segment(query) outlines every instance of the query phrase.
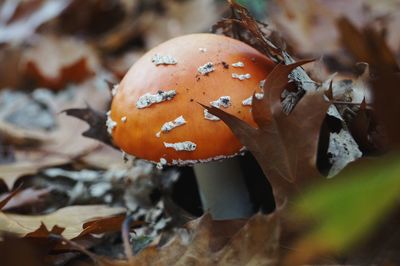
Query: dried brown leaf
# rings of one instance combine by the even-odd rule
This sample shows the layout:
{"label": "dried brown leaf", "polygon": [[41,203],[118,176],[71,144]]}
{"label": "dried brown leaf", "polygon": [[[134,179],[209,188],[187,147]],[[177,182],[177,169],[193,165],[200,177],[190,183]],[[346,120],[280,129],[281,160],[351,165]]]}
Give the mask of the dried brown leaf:
{"label": "dried brown leaf", "polygon": [[[116,207],[112,208],[104,205],[88,205],[86,206],[71,206],[60,209],[50,214],[33,216],[14,214],[7,214],[3,212],[0,212],[0,231],[14,234],[21,237],[29,235],[30,237],[43,236],[43,226],[46,228],[66,228],[61,234],[68,239],[72,239],[87,233],[95,232],[98,233],[105,233],[103,232],[118,230],[121,225],[120,223],[121,219],[116,218],[111,220],[114,223],[110,223],[110,217],[120,215],[125,212],[125,209]],[[95,223],[86,224],[86,228],[84,228],[84,224],[90,221],[95,221]],[[45,234],[46,238],[49,234]]]}
{"label": "dried brown leaf", "polygon": [[83,132],[82,135],[86,137],[101,141],[102,142],[113,147],[115,147],[112,142],[112,139],[109,133],[107,132],[106,121],[107,118],[105,113],[97,111],[89,106],[85,108],[76,108],[68,109],[64,111],[66,115],[74,117],[84,121],[89,125],[89,129]]}
{"label": "dried brown leaf", "polygon": [[389,139],[389,143],[395,146],[390,148],[397,148],[400,143],[399,137],[400,135],[400,124],[397,122],[400,115],[400,100],[398,86],[400,83],[400,69],[395,55],[390,49],[384,36],[370,27],[366,27],[361,30],[357,29],[348,19],[342,19],[338,21],[338,25],[343,43],[356,60],[360,61],[364,61],[368,63],[376,77],[371,81],[374,100],[374,105],[379,122],[383,124],[385,131]]}
{"label": "dried brown leaf", "polygon": [[125,163],[123,159],[123,155],[121,151],[116,149],[113,147],[106,145],[102,145],[97,148],[91,151],[78,158],[80,162],[92,167],[102,169],[126,169],[130,164]]}
{"label": "dried brown leaf", "polygon": [[5,235],[0,243],[0,248],[1,266],[16,266],[23,265],[38,266],[47,265],[45,260],[48,250],[48,246],[41,242],[38,243],[30,240],[31,239],[24,239],[13,237],[15,236]]}
{"label": "dried brown leaf", "polygon": [[17,194],[21,191],[21,186],[18,187],[11,192],[5,197],[0,200],[0,210],[2,210],[5,205]]}
{"label": "dried brown leaf", "polygon": [[278,215],[276,213],[268,216],[257,215],[249,219],[247,223],[219,253],[221,257],[220,261],[221,265],[232,265],[232,263],[236,263],[239,265],[276,265],[278,262],[278,256],[280,229]]}
{"label": "dried brown leaf", "polygon": [[48,238],[50,234],[61,235],[65,228],[60,227],[56,225],[53,226],[50,231],[48,229],[44,223],[42,221],[40,224],[40,227],[33,231],[25,235],[25,238]]}
{"label": "dried brown leaf", "polygon": [[[59,165],[67,163],[77,158],[81,158],[103,146],[100,142],[78,135],[86,129],[87,125],[82,121],[75,119],[64,114],[56,115],[58,125],[56,129],[45,134],[42,131],[35,135],[31,130],[30,135],[34,136],[38,135],[45,136],[45,141],[40,146],[35,148],[29,147],[17,147],[15,150],[15,162],[0,165],[0,178],[4,180],[11,189],[15,180],[23,175],[32,174],[36,173],[41,168]],[[108,89],[97,84],[105,85],[102,83],[98,83],[98,80],[93,79],[74,87],[65,94],[61,93],[57,95],[55,93],[51,101],[53,110],[50,110],[56,114],[66,109],[71,108],[79,108],[89,105],[97,109],[105,109],[109,101]]]}
{"label": "dried brown leaf", "polygon": [[294,64],[276,66],[267,78],[264,89],[264,96],[262,101],[253,96],[253,117],[259,128],[254,128],[243,121],[217,108],[211,107],[206,107],[210,112],[223,120],[246,147],[253,153],[272,185],[275,196],[285,196],[298,189],[299,186],[312,180],[320,175],[316,167],[316,159],[319,134],[322,123],[329,105],[324,99],[323,91],[307,92],[291,113],[287,115],[282,112],[281,93],[289,81],[288,75],[295,68],[310,61],[301,61]]}
{"label": "dried brown leaf", "polygon": [[138,1],[105,1],[103,0],[87,1],[72,0],[71,3],[61,15],[56,18],[58,19],[52,23],[55,24],[55,31],[71,35],[76,34],[93,37],[104,32],[113,31],[116,25],[118,25],[125,16],[129,16],[131,14],[127,14],[131,8],[124,7],[127,5],[136,5]]}
{"label": "dried brown leaf", "polygon": [[[82,225],[83,229],[79,236],[82,236],[90,234],[98,234],[106,232],[116,231],[120,229],[122,224],[125,219],[125,215],[116,215],[118,216],[114,216],[103,218],[98,220],[94,220],[86,222]],[[140,225],[142,225],[145,223],[142,221],[136,221],[131,224],[131,227],[136,227]]]}
{"label": "dried brown leaf", "polygon": [[374,153],[381,152],[387,149],[382,141],[384,137],[379,134],[383,134],[379,130],[376,123],[376,116],[371,109],[367,109],[365,105],[365,101],[363,101],[360,108],[354,118],[348,123],[349,129],[352,135],[359,146],[361,151],[365,154],[369,154]]}
{"label": "dried brown leaf", "polygon": [[400,74],[398,73],[382,72],[378,79],[377,79],[372,82],[372,86],[374,91],[376,112],[379,119],[383,125],[388,138],[389,145],[394,145],[389,148],[399,148],[400,144],[400,125],[399,121],[400,113],[400,99],[399,94]]}
{"label": "dried brown leaf", "polygon": [[31,129],[23,129],[2,120],[0,120],[0,135],[5,143],[15,146],[32,147],[36,147],[42,145],[46,141],[47,137],[45,133],[36,131],[32,131]]}
{"label": "dried brown leaf", "polygon": [[26,75],[31,79],[39,86],[56,89],[63,89],[67,83],[78,83],[83,81],[95,73],[98,66],[98,59],[96,54],[91,47],[84,43],[72,38],[51,36],[41,36],[32,48],[25,51],[21,64]]}
{"label": "dried brown leaf", "polygon": [[7,87],[13,88],[17,87],[21,82],[21,74],[19,70],[19,64],[21,57],[21,53],[22,53],[21,49],[14,47],[7,47],[0,49],[0,71],[1,75],[0,82],[0,89]]}
{"label": "dried brown leaf", "polygon": [[[212,29],[215,32],[221,29],[224,34],[240,40],[249,44],[271,58],[274,58],[278,61],[283,61],[282,50],[275,45],[271,41],[261,29],[262,25],[253,18],[250,13],[246,8],[239,4],[234,0],[228,0],[231,7],[232,13],[231,17],[227,19],[224,19],[215,24]],[[247,35],[244,33],[250,33],[250,37]]]}
{"label": "dried brown leaf", "polygon": [[377,68],[384,69],[388,71],[400,71],[396,61],[396,57],[389,47],[382,33],[379,33],[370,27],[365,27],[362,31],[357,29],[347,18],[342,18],[337,21],[337,26],[340,32],[343,44],[355,58],[357,62],[367,62],[373,69]]}
{"label": "dried brown leaf", "polygon": [[[232,12],[232,14],[230,18],[222,20],[212,27],[214,32],[222,29],[222,33],[245,42],[266,55],[275,62],[279,63],[283,62],[287,65],[296,62],[285,49],[286,47],[283,40],[277,38],[278,34],[272,30],[267,25],[256,20],[252,17],[247,9],[233,0],[229,0]],[[292,80],[296,83],[299,94],[292,97],[287,97],[285,105],[288,112],[294,106],[299,99],[302,92],[316,89],[319,84],[310,78],[303,68],[297,68],[290,74]]]}
{"label": "dried brown leaf", "polygon": [[[22,190],[8,201],[6,205],[2,208],[2,211],[9,211],[19,209],[17,210],[25,209],[31,206],[35,206],[35,209],[39,209],[39,205],[43,204],[45,197],[48,196],[52,189],[48,188],[36,189],[31,188],[27,188]],[[9,195],[5,195],[1,197],[0,196],[0,201],[5,197]]]}
{"label": "dried brown leaf", "polygon": [[[0,178],[7,184],[8,188],[13,188],[15,181],[20,177],[24,175],[33,174],[37,173],[41,168],[49,167],[64,164],[71,160],[65,157],[61,158],[57,156],[49,157],[51,156],[43,156],[43,153],[39,153],[33,158],[28,156],[18,159],[17,162],[13,162],[6,164],[0,165]],[[43,158],[40,161],[40,155]],[[29,155],[32,156],[32,154]]]}

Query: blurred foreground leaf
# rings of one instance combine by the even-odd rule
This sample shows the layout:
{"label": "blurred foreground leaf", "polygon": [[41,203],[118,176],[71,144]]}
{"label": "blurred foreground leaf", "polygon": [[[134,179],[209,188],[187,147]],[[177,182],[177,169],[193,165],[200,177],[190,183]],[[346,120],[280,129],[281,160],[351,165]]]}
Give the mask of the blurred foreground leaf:
{"label": "blurred foreground leaf", "polygon": [[294,207],[298,215],[313,219],[317,223],[310,232],[297,243],[297,249],[291,256],[290,261],[296,261],[309,262],[310,258],[319,255],[316,253],[335,252],[342,252],[368,235],[380,221],[382,221],[397,203],[400,197],[400,158],[396,156],[387,156],[378,160],[367,159],[362,161],[327,184],[315,187],[302,196]]}
{"label": "blurred foreground leaf", "polygon": [[223,266],[238,265],[277,265],[278,260],[280,229],[280,218],[276,211],[275,213],[267,215],[257,214],[246,220],[242,219],[218,221],[213,221],[210,215],[206,214],[201,217],[186,224],[185,227],[175,231],[174,235],[167,242],[162,245],[158,244],[149,246],[136,255],[126,258],[129,260],[112,259],[91,254],[91,258],[99,265],[106,266],[120,266],[153,265],[165,266],[196,265],[219,265]]}

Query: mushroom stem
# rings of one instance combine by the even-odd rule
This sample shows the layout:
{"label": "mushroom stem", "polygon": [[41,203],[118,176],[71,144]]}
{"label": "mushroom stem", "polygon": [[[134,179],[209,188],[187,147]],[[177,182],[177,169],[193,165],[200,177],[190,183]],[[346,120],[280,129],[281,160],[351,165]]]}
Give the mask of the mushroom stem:
{"label": "mushroom stem", "polygon": [[210,213],[214,220],[220,220],[246,218],[250,217],[254,213],[246,184],[237,158],[233,158],[218,162],[212,162],[194,165],[194,169],[200,193],[201,200],[203,205],[203,210]]}

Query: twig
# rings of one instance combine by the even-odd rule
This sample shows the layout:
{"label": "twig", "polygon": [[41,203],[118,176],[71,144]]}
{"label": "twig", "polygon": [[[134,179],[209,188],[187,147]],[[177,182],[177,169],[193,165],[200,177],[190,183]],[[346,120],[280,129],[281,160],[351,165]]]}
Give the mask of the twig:
{"label": "twig", "polygon": [[127,258],[129,264],[132,264],[133,256],[132,247],[129,238],[130,226],[133,220],[133,216],[132,215],[128,215],[124,221],[122,225],[122,235],[123,243],[125,254]]}

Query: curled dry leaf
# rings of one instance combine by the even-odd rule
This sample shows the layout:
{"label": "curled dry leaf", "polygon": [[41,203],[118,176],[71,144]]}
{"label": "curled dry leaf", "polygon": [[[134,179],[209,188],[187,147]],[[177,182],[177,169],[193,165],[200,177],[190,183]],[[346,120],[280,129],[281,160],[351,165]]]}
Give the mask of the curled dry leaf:
{"label": "curled dry leaf", "polygon": [[286,196],[297,189],[300,185],[320,176],[316,166],[317,149],[321,125],[328,109],[329,103],[325,101],[323,91],[307,92],[289,115],[283,113],[280,95],[289,81],[288,75],[292,70],[309,61],[301,61],[290,65],[277,65],[267,78],[265,83],[263,100],[258,100],[253,95],[253,117],[259,128],[254,128],[243,121],[217,108],[211,107],[206,107],[210,113],[219,117],[227,124],[239,139],[253,154],[271,183],[274,191],[274,196]]}
{"label": "curled dry leaf", "polygon": [[94,74],[98,66],[98,59],[96,54],[91,47],[84,43],[72,38],[51,36],[41,36],[33,45],[33,47],[27,50],[24,55],[21,64],[27,76],[34,80],[38,86],[56,89],[64,88],[67,83],[81,82]]}
{"label": "curled dry leaf", "polygon": [[[18,236],[35,236],[37,235],[32,233],[35,232],[40,235],[37,230],[43,226],[48,229],[57,227],[66,228],[61,234],[68,239],[72,239],[87,233],[103,233],[107,231],[114,231],[119,229],[121,225],[120,223],[122,219],[114,218],[110,218],[121,214],[125,212],[125,208],[114,207],[114,208],[103,205],[88,205],[86,206],[71,206],[60,209],[50,214],[33,216],[14,214],[8,214],[0,211],[0,232],[5,232],[12,233]],[[87,224],[84,228],[84,224],[92,220],[92,223]]]}

